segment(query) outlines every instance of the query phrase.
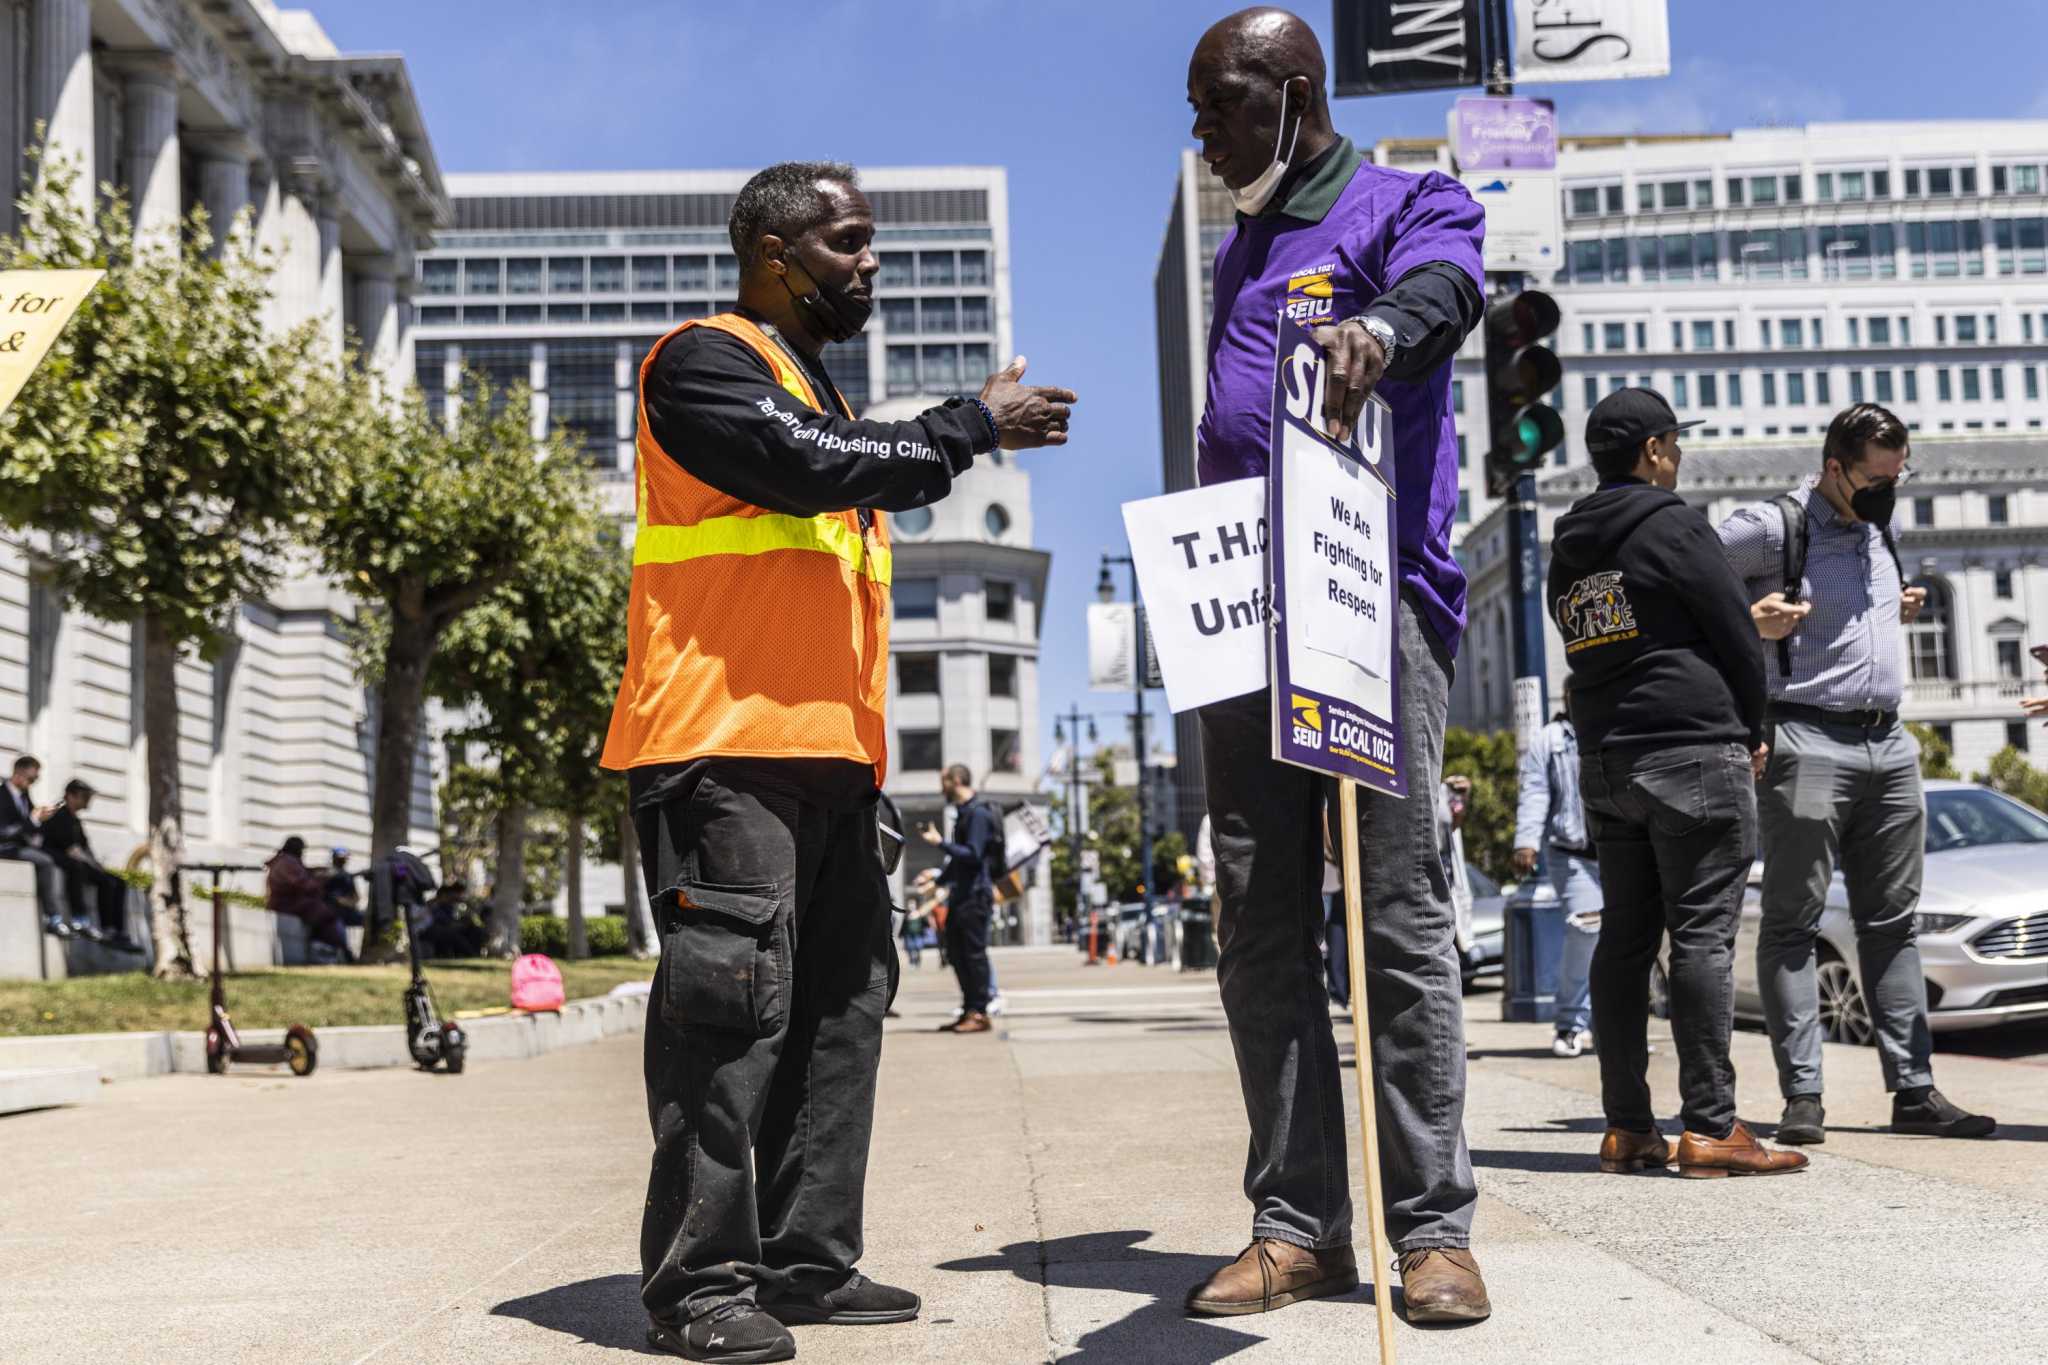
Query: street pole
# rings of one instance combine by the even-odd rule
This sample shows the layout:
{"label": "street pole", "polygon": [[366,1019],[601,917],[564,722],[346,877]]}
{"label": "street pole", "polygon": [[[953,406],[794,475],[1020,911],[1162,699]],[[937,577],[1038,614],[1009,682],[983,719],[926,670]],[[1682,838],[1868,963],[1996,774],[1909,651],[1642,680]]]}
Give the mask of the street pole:
{"label": "street pole", "polygon": [[1137,768],[1137,799],[1140,830],[1140,881],[1144,914],[1141,927],[1142,960],[1149,964],[1151,957],[1152,913],[1154,908],[1153,843],[1149,811],[1149,771],[1146,733],[1145,687],[1147,679],[1146,636],[1137,574],[1133,557],[1103,554],[1102,569],[1105,579],[1111,564],[1127,565],[1131,572],[1131,594],[1135,623],[1133,736]]}
{"label": "street pole", "polygon": [[1087,879],[1083,864],[1084,852],[1086,790],[1081,764],[1082,721],[1086,720],[1089,739],[1095,739],[1095,727],[1092,714],[1082,712],[1076,704],[1069,713],[1055,715],[1055,742],[1061,742],[1064,732],[1070,732],[1073,740],[1067,776],[1068,801],[1067,831],[1072,848],[1075,894],[1075,927],[1078,935],[1083,916],[1088,909],[1086,893]]}

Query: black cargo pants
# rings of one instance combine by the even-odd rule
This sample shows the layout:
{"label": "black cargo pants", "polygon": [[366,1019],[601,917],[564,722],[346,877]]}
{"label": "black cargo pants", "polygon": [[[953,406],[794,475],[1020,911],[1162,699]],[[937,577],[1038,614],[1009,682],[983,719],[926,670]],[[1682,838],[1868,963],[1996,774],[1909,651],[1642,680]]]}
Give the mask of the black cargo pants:
{"label": "black cargo pants", "polygon": [[632,773],[634,819],[662,944],[645,1034],[645,1079],[655,1146],[642,1230],[643,1302],[651,1314],[688,1320],[734,1298],[764,1304],[787,1293],[808,1293],[836,1286],[861,1257],[864,1189],[883,1021],[896,970],[887,886],[876,853],[874,799],[824,798],[800,781],[780,781],[777,762],[706,760],[668,773],[656,786],[646,769]]}

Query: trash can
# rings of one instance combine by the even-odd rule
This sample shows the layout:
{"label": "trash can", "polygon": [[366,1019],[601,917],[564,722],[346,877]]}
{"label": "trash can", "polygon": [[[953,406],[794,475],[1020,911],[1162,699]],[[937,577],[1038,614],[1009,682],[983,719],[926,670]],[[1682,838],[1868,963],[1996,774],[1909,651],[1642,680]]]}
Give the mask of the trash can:
{"label": "trash can", "polygon": [[1217,963],[1211,906],[1207,899],[1183,901],[1178,914],[1179,938],[1179,970],[1196,971],[1213,969]]}
{"label": "trash can", "polygon": [[1523,880],[1507,902],[1504,916],[1502,1018],[1504,1022],[1553,1022],[1555,1015],[1555,997],[1547,990],[1538,991],[1539,982],[1554,986],[1562,925],[1547,922],[1561,917],[1556,893],[1540,869]]}

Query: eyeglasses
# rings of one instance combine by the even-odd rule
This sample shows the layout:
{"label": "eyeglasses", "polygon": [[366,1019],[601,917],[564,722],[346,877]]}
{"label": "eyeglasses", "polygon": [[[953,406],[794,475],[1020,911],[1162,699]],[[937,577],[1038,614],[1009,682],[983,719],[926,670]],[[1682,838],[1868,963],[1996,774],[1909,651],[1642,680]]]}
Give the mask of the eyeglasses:
{"label": "eyeglasses", "polygon": [[[1863,488],[1871,488],[1880,489],[1901,487],[1911,483],[1918,476],[1918,471],[1911,467],[1904,467],[1895,478],[1873,480],[1861,486]],[[1852,488],[1858,487],[1851,480]]]}

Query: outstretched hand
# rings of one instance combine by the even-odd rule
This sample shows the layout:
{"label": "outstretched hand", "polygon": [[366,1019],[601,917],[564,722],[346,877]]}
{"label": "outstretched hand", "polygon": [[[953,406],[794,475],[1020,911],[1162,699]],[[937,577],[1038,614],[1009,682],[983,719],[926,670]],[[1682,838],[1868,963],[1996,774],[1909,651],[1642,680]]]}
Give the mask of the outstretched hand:
{"label": "outstretched hand", "polygon": [[1769,594],[1752,605],[1751,614],[1760,636],[1766,640],[1781,640],[1793,633],[1811,610],[1811,602],[1788,602],[1781,591]]}
{"label": "outstretched hand", "polygon": [[1368,399],[1387,368],[1387,355],[1379,340],[1356,321],[1314,329],[1313,338],[1325,353],[1324,367],[1326,378],[1322,416],[1325,430],[1338,443],[1348,440]]}
{"label": "outstretched hand", "polygon": [[1001,448],[1012,450],[1029,449],[1066,444],[1071,407],[1078,399],[1072,390],[1048,386],[1028,386],[1021,383],[1028,361],[1021,354],[1002,369],[988,377],[979,395],[995,418]]}

